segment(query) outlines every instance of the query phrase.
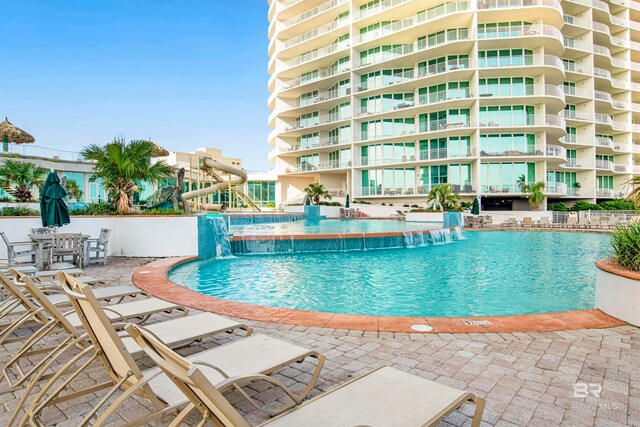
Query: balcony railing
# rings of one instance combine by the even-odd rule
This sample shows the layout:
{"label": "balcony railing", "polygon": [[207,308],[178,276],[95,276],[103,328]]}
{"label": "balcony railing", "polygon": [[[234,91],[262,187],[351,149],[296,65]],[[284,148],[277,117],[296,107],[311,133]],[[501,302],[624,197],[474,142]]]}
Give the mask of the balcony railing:
{"label": "balcony railing", "polygon": [[320,5],[310,10],[304,12],[289,19],[284,21],[284,25],[288,27],[313,17],[327,10],[337,6],[348,1],[349,0],[331,0]]}
{"label": "balcony railing", "polygon": [[590,115],[585,113],[573,110],[568,110],[564,109],[566,110],[561,111],[559,115],[564,118],[566,119],[579,120],[587,121],[591,121],[591,119]]}
{"label": "balcony railing", "polygon": [[415,78],[415,74],[413,69],[409,69],[411,70],[407,70],[389,75],[380,75],[375,77],[369,78],[364,82],[361,83],[357,88],[357,92],[364,91],[384,87],[413,80]]}
{"label": "balcony railing", "polygon": [[394,48],[388,51],[382,51],[375,53],[377,54],[368,55],[360,59],[360,67],[375,64],[386,61],[406,55],[412,53],[414,50],[414,46],[411,44],[406,44],[399,47]]}
{"label": "balcony railing", "polygon": [[285,48],[288,48],[319,36],[330,33],[333,31],[349,22],[349,18],[342,18],[327,24],[318,27],[311,30],[300,35],[287,40],[284,43]]}
{"label": "balcony railing", "polygon": [[561,59],[557,56],[545,54],[546,55],[532,55],[510,56],[500,56],[488,58],[481,58],[479,61],[478,68],[482,69],[514,67],[531,66],[552,66],[561,70],[565,67]]}
{"label": "balcony railing", "polygon": [[[356,188],[356,192],[360,197],[383,196],[405,196],[424,195],[428,194],[435,185],[428,184],[412,186],[386,186],[381,184],[377,186],[362,187]],[[451,184],[451,191],[455,193],[464,194],[475,194],[474,186],[470,184]]]}
{"label": "balcony railing", "polygon": [[556,145],[548,145],[545,147],[541,145],[534,145],[536,146],[522,147],[518,147],[490,149],[488,147],[480,152],[481,157],[520,157],[524,156],[528,157],[535,156],[548,156],[564,158],[566,157],[566,149]]}
{"label": "balcony railing", "polygon": [[340,90],[336,89],[332,90],[319,92],[315,95],[313,97],[301,98],[298,99],[291,108],[294,108],[306,106],[334,99],[339,97],[346,96],[350,94],[350,87],[345,90]]}
{"label": "balcony railing", "polygon": [[329,137],[325,138],[321,138],[316,142],[310,142],[304,145],[293,145],[286,147],[280,147],[278,152],[284,153],[296,151],[321,148],[322,147],[327,147],[346,144],[350,144],[351,143],[350,139],[341,139],[337,137]]}
{"label": "balcony railing", "polygon": [[566,195],[567,193],[567,187],[565,183],[558,182],[552,183],[547,182],[544,190],[544,193],[557,195]]}
{"label": "balcony railing", "polygon": [[591,162],[590,161],[585,159],[567,158],[565,163],[562,166],[566,168],[574,168],[581,169],[586,168],[590,169],[593,167]]}
{"label": "balcony railing", "polygon": [[462,117],[458,117],[435,120],[427,122],[423,122],[419,124],[419,132],[440,131],[456,129],[463,128],[467,128],[471,126],[471,121],[469,117],[464,116]]}
{"label": "balcony railing", "polygon": [[481,185],[481,192],[485,194],[511,193],[521,193],[519,185],[515,184],[497,184],[493,185]]}
{"label": "balcony railing", "polygon": [[294,167],[286,169],[286,173],[292,173],[311,172],[343,168],[347,168],[351,167],[352,163],[351,161],[328,160],[329,161],[323,161],[316,164],[308,163],[302,163]]}
{"label": "balcony railing", "polygon": [[595,142],[596,146],[598,146],[612,148],[614,144],[613,139],[602,137],[596,136],[595,138]]}
{"label": "balcony railing", "polygon": [[601,169],[614,171],[614,164],[612,161],[608,160],[596,159],[595,161],[595,165],[596,169]]}
{"label": "balcony railing", "polygon": [[558,1],[554,0],[479,0],[477,6],[478,10],[493,9],[505,9],[521,7],[526,7],[545,6],[552,7],[562,13],[562,9]]}
{"label": "balcony railing", "polygon": [[300,129],[310,128],[316,126],[347,120],[351,118],[349,112],[342,115],[338,114],[330,114],[319,116],[302,121],[299,121],[292,125],[285,127],[285,131],[290,131]]}
{"label": "balcony railing", "polygon": [[356,108],[354,113],[356,117],[369,114],[376,114],[390,112],[412,107],[416,106],[415,105],[415,101],[412,99],[398,100],[379,100],[384,102],[376,102],[364,107]]}
{"label": "balcony railing", "polygon": [[365,8],[360,10],[359,13],[355,13],[355,19],[358,20],[367,17],[385,10],[407,2],[408,0],[383,0],[370,7]]}
{"label": "balcony railing", "polygon": [[320,69],[315,76],[311,77],[305,77],[303,78],[299,77],[291,80],[283,81],[282,85],[282,89],[289,89],[293,88],[318,81],[322,79],[346,72],[351,70],[351,62],[347,62],[325,69]]}
{"label": "balcony railing", "polygon": [[455,150],[446,148],[423,150],[420,151],[420,160],[426,161],[429,160],[456,159],[474,157],[475,148],[469,147],[466,150],[462,149]]}
{"label": "balcony railing", "polygon": [[392,22],[375,30],[364,33],[355,38],[355,44],[362,43],[407,29],[439,18],[451,14],[464,11],[471,10],[470,1],[463,0],[440,5],[411,17],[404,19]]}
{"label": "balcony railing", "polygon": [[336,43],[329,46],[306,53],[285,62],[288,67],[293,67],[316,59],[325,56],[330,55],[336,52],[346,49],[350,47],[350,41],[344,41],[342,42]]}
{"label": "balcony railing", "polygon": [[597,188],[596,191],[596,197],[603,198],[611,198],[615,197],[615,192],[613,189],[609,189]]}
{"label": "balcony railing", "polygon": [[508,38],[532,36],[538,36],[542,35],[556,38],[559,42],[563,43],[563,37],[561,31],[556,27],[545,24],[527,24],[525,25],[512,25],[494,28],[487,28],[478,32],[478,39],[482,40],[485,39]]}
{"label": "balcony railing", "polygon": [[462,88],[460,89],[451,89],[420,95],[418,97],[418,103],[422,105],[426,105],[431,104],[442,102],[450,100],[463,99],[467,99],[473,97],[473,93],[467,88]]}
{"label": "balcony railing", "polygon": [[539,126],[565,127],[565,122],[563,118],[558,115],[542,114],[525,114],[521,115],[516,115],[508,119],[504,119],[500,117],[493,118],[492,120],[482,121],[482,114],[481,116],[481,120],[479,124],[480,127],[516,127]]}
{"label": "balcony railing", "polygon": [[5,155],[15,155],[19,156],[40,158],[57,161],[94,163],[93,162],[84,158],[80,152],[67,151],[38,146],[22,144],[8,144],[8,151],[0,151],[0,156]]}

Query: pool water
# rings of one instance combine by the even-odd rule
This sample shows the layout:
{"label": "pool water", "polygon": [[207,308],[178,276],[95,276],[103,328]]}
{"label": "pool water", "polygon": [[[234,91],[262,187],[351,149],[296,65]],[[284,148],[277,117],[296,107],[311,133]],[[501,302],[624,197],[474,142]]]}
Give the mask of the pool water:
{"label": "pool water", "polygon": [[492,232],[466,231],[464,240],[449,244],[400,249],[326,253],[298,253],[261,256],[240,256],[223,259],[200,260],[181,265],[169,272],[172,281],[202,293],[229,300],[268,306],[337,313],[394,316],[490,316],[541,313],[594,308],[595,271],[595,260],[609,256],[609,235],[584,233],[496,231]]}
{"label": "pool water", "polygon": [[431,229],[442,228],[442,223],[408,223],[404,221],[386,220],[333,220],[311,221],[300,220],[298,221],[263,224],[234,225],[232,220],[230,233],[234,235],[273,235],[326,234],[365,233],[388,232],[399,232],[425,230]]}

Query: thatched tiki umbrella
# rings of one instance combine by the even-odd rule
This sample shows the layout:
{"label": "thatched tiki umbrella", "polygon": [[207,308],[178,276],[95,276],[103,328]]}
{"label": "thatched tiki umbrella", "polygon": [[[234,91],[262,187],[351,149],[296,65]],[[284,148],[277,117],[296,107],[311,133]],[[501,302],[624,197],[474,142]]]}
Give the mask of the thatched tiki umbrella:
{"label": "thatched tiki umbrella", "polygon": [[0,125],[0,140],[2,140],[3,146],[3,151],[6,152],[8,151],[8,143],[11,142],[18,144],[22,144],[31,143],[35,142],[35,138],[26,132],[10,123],[6,116],[5,119]]}
{"label": "thatched tiki umbrella", "polygon": [[166,157],[170,155],[169,151],[153,142],[150,137],[147,141],[153,145],[152,157],[158,158],[161,157]]}

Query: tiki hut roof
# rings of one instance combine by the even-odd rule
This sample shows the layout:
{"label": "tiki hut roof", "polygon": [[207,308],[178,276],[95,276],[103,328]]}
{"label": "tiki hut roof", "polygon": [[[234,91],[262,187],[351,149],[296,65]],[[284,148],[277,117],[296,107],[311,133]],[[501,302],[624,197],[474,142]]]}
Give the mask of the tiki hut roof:
{"label": "tiki hut roof", "polygon": [[5,140],[18,144],[22,144],[31,143],[35,142],[35,138],[26,132],[10,123],[6,117],[4,121],[0,123],[0,141]]}
{"label": "tiki hut roof", "polygon": [[148,141],[152,144],[154,148],[152,152],[152,157],[166,157],[170,155],[169,151],[162,147],[156,144],[155,144],[150,137]]}

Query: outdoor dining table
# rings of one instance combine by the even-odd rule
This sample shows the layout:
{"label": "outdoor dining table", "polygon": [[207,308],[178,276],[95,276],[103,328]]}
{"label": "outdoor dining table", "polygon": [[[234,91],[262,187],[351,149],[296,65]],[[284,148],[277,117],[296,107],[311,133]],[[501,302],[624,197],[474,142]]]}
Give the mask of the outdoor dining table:
{"label": "outdoor dining table", "polygon": [[[34,244],[36,251],[35,257],[36,267],[39,270],[44,270],[45,264],[45,260],[49,258],[47,255],[54,237],[54,234],[29,234],[29,238]],[[86,267],[88,262],[87,251],[88,248],[87,241],[91,236],[82,233],[81,238],[81,242],[83,246],[83,254],[81,267]]]}

